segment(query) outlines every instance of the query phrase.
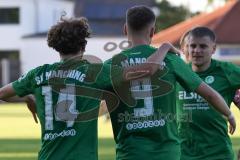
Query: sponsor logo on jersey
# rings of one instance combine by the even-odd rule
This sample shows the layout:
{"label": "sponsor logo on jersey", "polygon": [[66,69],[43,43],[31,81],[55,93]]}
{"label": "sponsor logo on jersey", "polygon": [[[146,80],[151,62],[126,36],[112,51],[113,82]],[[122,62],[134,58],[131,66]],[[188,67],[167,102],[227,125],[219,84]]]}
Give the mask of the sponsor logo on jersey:
{"label": "sponsor logo on jersey", "polygon": [[76,130],[74,129],[70,129],[72,130],[63,130],[62,132],[58,133],[47,133],[45,134],[43,139],[46,140],[51,140],[49,141],[56,139],[58,137],[65,137],[72,136],[72,137],[76,135]]}
{"label": "sponsor logo on jersey", "polygon": [[179,91],[178,94],[178,99],[182,101],[182,106],[183,110],[206,110],[210,109],[208,104],[205,99],[201,97],[201,96],[194,92]]}
{"label": "sponsor logo on jersey", "polygon": [[165,120],[163,119],[159,119],[161,120],[147,121],[132,123],[127,123],[126,125],[126,129],[129,130],[133,130],[145,128],[159,127],[159,126],[161,127],[165,125]]}
{"label": "sponsor logo on jersey", "polygon": [[205,78],[205,82],[208,84],[212,84],[214,81],[215,80],[213,76],[208,76]]}
{"label": "sponsor logo on jersey", "polygon": [[178,99],[181,100],[193,100],[194,99],[198,102],[204,102],[205,101],[201,96],[194,92],[179,91],[178,94]]}

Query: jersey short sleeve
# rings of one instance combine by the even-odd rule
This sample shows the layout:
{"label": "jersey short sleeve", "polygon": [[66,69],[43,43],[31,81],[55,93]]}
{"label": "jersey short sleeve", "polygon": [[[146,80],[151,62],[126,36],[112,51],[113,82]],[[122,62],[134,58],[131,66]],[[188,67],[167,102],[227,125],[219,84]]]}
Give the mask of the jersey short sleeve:
{"label": "jersey short sleeve", "polygon": [[239,89],[240,87],[240,67],[231,63],[227,62],[228,63],[224,63],[222,68],[225,73],[225,74],[227,78],[230,83],[231,87],[234,89]]}
{"label": "jersey short sleeve", "polygon": [[202,80],[192,71],[191,70],[185,63],[181,58],[174,54],[171,54],[172,59],[172,63],[177,80],[180,84],[183,87],[188,91],[195,91],[199,86],[202,82]]}
{"label": "jersey short sleeve", "polygon": [[[96,80],[95,82],[97,86],[104,89],[112,87],[113,83],[119,83],[123,81],[123,69],[120,67],[115,65],[107,64],[95,64],[90,66],[92,67],[90,69],[89,67],[88,74],[96,75]],[[97,70],[97,75],[96,73]]]}
{"label": "jersey short sleeve", "polygon": [[12,83],[13,88],[15,91],[17,95],[21,97],[26,95],[31,94],[33,93],[34,89],[36,86],[37,85],[34,78],[36,70],[37,69],[32,69],[34,70],[29,71],[27,74],[23,75],[17,80]]}

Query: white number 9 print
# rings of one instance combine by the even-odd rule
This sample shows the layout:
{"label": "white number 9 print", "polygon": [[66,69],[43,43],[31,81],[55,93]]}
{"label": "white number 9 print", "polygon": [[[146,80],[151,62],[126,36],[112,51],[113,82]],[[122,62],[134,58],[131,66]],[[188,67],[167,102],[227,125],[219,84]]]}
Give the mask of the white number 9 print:
{"label": "white number 9 print", "polygon": [[131,92],[134,99],[137,100],[143,99],[144,101],[144,107],[142,108],[134,108],[134,116],[137,117],[144,117],[153,115],[154,111],[153,104],[152,90],[151,83],[151,79],[147,78],[146,78],[139,80],[135,80],[131,81]]}

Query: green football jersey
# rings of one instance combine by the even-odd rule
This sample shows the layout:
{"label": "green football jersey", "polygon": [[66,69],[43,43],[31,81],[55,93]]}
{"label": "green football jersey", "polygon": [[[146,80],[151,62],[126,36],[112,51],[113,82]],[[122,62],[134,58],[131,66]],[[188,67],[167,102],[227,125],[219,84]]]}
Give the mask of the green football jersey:
{"label": "green football jersey", "polygon": [[[181,59],[181,58],[174,54],[168,54],[164,60],[165,66],[163,70],[160,70],[150,78],[148,77],[123,83],[118,87],[114,85],[114,92],[120,97],[121,101],[119,107],[110,114],[111,118],[114,137],[116,144],[116,159],[121,160],[135,160],[144,159],[159,160],[163,159],[174,160],[180,159],[180,145],[177,128],[176,115],[176,92],[175,88],[176,82],[181,83],[187,89],[191,91],[195,90],[200,84],[202,82],[200,78],[191,71]],[[146,62],[147,58],[156,51],[156,48],[146,45],[141,45],[124,51],[104,63],[108,64],[114,64],[124,67],[136,65]]]}
{"label": "green football jersey", "polygon": [[[98,160],[97,147],[97,124],[98,110],[100,99],[107,97],[113,101],[117,101],[114,96],[114,95],[101,89],[111,87],[111,78],[110,73],[112,67],[100,64],[91,65],[86,61],[76,61],[68,62],[64,61],[64,62],[55,63],[50,65],[48,64],[38,67],[32,70],[13,83],[13,87],[18,96],[24,96],[33,93],[36,99],[37,114],[41,124],[41,139],[42,143],[38,158],[40,160]],[[112,75],[118,77],[119,81],[122,80],[122,69],[115,69]],[[65,110],[69,112],[67,114],[63,114]]]}
{"label": "green football jersey", "polygon": [[[177,106],[179,118],[179,133],[182,140],[182,160],[200,160],[204,159],[213,160],[217,160],[221,159],[228,160],[233,160],[233,154],[232,145],[228,133],[227,123],[223,116],[214,109],[201,97],[195,93],[191,92],[187,92],[179,85],[177,89]],[[216,60],[212,60],[210,67],[206,71],[202,72],[197,72],[200,78],[222,95],[226,102],[229,106],[233,100],[236,89],[240,88],[240,67],[235,66],[231,63],[225,62],[221,62]],[[182,118],[184,117],[188,117],[188,119]],[[189,64],[190,69],[192,64]]]}

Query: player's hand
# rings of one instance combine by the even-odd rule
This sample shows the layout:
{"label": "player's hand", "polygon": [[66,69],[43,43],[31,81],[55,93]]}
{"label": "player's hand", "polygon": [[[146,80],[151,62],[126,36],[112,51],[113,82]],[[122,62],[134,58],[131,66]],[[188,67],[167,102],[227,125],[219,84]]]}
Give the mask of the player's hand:
{"label": "player's hand", "polygon": [[178,55],[179,55],[183,52],[180,50],[175,47],[174,48],[174,44],[173,46],[170,42],[164,42],[165,45],[168,45],[170,49],[169,48],[170,53],[174,53]]}
{"label": "player's hand", "polygon": [[27,106],[30,112],[31,112],[34,119],[35,123],[39,123],[38,122],[36,111],[36,107],[35,98],[33,96],[29,95],[27,97],[26,95],[26,100]]}
{"label": "player's hand", "polygon": [[233,101],[237,108],[238,107],[240,110],[240,89],[238,89],[235,94],[234,101]]}
{"label": "player's hand", "polygon": [[[137,79],[142,78],[149,75],[150,71],[148,70],[139,70],[132,72],[130,71],[126,73],[124,79],[127,81],[133,80]],[[155,72],[154,70],[153,72]]]}
{"label": "player's hand", "polygon": [[227,118],[228,121],[230,125],[229,128],[229,133],[232,134],[235,132],[236,126],[236,121],[234,115],[231,113]]}

